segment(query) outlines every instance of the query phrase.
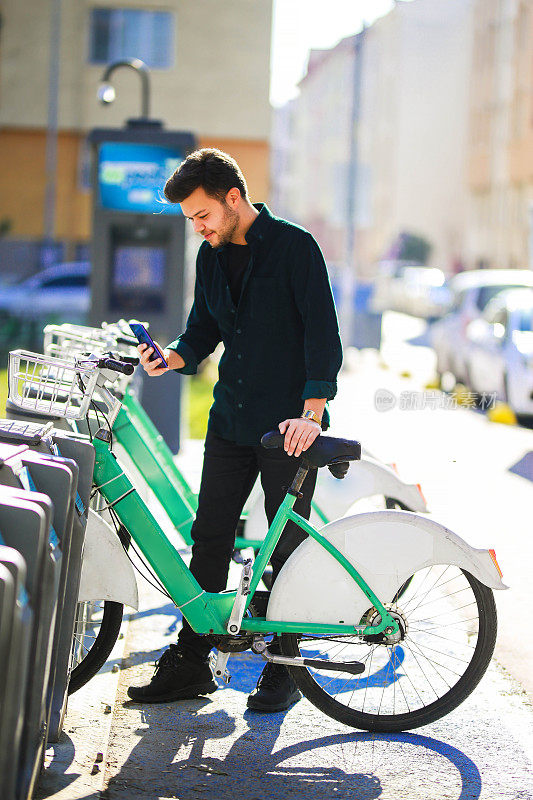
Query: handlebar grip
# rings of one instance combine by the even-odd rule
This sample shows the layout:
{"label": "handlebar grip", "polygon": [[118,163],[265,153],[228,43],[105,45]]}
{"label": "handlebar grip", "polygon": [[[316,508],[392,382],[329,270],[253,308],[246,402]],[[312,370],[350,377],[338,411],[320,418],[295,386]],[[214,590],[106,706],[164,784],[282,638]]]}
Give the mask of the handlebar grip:
{"label": "handlebar grip", "polygon": [[140,358],[136,357],[128,356],[121,356],[120,362],[121,361],[127,364],[131,364],[135,367],[136,366],[140,363]]}
{"label": "handlebar grip", "polygon": [[133,347],[137,347],[139,343],[137,339],[133,337],[121,336],[116,337],[117,344],[121,344]]}
{"label": "handlebar grip", "polygon": [[134,370],[134,366],[130,363],[126,363],[112,358],[102,358],[98,363],[98,367],[108,369],[128,375],[132,374]]}

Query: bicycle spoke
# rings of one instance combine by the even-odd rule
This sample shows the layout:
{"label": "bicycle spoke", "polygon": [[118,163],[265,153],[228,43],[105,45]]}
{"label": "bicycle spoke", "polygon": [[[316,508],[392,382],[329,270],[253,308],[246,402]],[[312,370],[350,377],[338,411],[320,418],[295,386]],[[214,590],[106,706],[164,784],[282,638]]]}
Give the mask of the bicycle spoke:
{"label": "bicycle spoke", "polygon": [[338,670],[332,672],[311,667],[305,672],[320,692],[335,702],[335,707],[355,714],[355,727],[365,727],[364,719],[386,720],[398,719],[401,726],[405,717],[414,717],[430,707],[429,717],[435,713],[435,707],[449,702],[444,700],[455,691],[455,687],[478,656],[481,639],[480,616],[484,608],[479,601],[479,590],[474,591],[475,580],[454,565],[438,565],[420,571],[410,578],[405,602],[395,596],[388,608],[405,622],[401,625],[403,638],[393,645],[388,643],[385,636],[382,643],[366,641],[363,636],[304,637],[300,638],[300,653],[309,657],[333,661],[359,662],[365,665],[364,672],[357,676]]}

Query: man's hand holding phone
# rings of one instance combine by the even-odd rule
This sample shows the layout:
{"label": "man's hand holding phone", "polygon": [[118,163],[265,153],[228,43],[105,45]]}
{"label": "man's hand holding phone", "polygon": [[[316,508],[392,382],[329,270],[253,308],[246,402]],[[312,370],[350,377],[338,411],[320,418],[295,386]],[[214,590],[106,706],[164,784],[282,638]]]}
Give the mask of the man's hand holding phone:
{"label": "man's hand holding phone", "polygon": [[150,358],[154,352],[154,348],[146,344],[138,344],[137,349],[140,354],[140,361],[147,374],[151,376],[157,376],[162,375],[170,370],[182,368],[185,364],[183,358],[174,350],[163,349],[155,342],[156,345],[163,354],[168,366],[162,365],[161,358],[157,357],[151,361]]}

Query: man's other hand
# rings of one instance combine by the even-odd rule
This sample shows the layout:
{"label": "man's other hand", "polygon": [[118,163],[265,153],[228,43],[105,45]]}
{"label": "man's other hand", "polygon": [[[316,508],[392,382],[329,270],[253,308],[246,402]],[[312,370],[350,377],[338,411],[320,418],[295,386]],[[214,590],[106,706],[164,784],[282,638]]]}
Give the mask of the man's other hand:
{"label": "man's other hand", "polygon": [[185,364],[183,358],[173,350],[164,349],[156,342],[157,347],[161,350],[167,362],[168,368],[161,364],[161,358],[157,358],[151,361],[149,359],[155,349],[146,344],[138,344],[137,349],[141,356],[140,360],[141,364],[148,375],[153,376],[163,375],[170,370],[182,368]]}
{"label": "man's other hand", "polygon": [[308,449],[321,432],[321,427],[318,423],[307,419],[298,418],[285,420],[278,425],[281,434],[285,434],[284,447],[285,451],[290,455],[294,455],[297,457],[304,451]]}

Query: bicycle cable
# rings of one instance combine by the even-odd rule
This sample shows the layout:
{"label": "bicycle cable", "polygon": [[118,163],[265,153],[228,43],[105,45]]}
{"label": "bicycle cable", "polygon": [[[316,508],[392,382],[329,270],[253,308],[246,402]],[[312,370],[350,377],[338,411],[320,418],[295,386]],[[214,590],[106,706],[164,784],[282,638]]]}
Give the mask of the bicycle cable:
{"label": "bicycle cable", "polygon": [[114,509],[110,507],[109,511],[118,536],[128,559],[134,568],[151,586],[169,599],[174,602],[171,596],[165,588],[163,584],[146,561],[144,556],[138,549],[130,535],[130,540],[129,544],[135,554],[139,559],[150,576],[157,583],[153,583],[139,568],[132,559],[125,545],[120,538],[119,531],[122,524],[118,515]]}

